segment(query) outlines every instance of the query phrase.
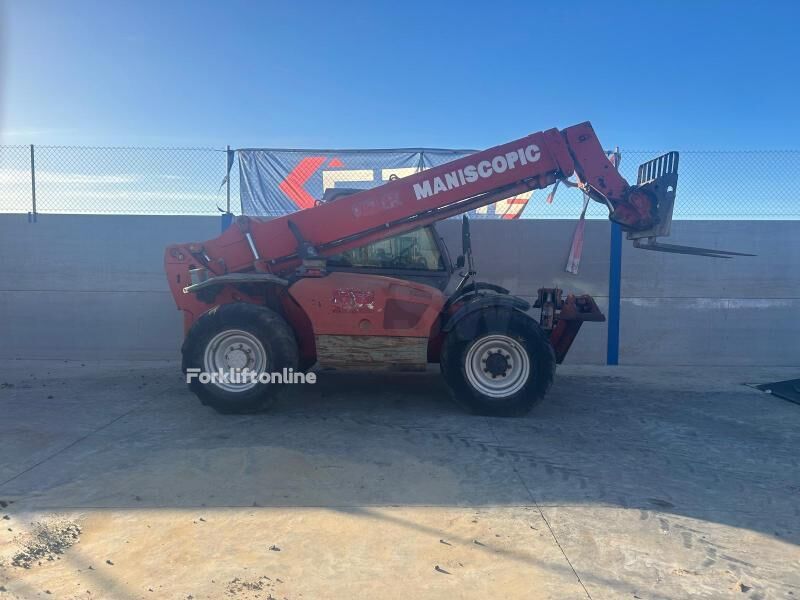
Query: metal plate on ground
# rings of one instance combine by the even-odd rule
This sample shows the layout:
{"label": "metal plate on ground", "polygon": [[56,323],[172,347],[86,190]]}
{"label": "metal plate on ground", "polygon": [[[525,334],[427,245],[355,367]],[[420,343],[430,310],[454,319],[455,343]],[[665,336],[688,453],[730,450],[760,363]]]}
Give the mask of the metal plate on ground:
{"label": "metal plate on ground", "polygon": [[800,379],[794,379],[770,383],[753,386],[760,390],[797,404],[800,404]]}

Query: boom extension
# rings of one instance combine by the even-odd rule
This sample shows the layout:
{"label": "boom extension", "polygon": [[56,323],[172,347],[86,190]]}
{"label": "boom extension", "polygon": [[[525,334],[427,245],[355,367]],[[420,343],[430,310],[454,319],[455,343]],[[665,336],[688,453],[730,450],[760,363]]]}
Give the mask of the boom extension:
{"label": "boom extension", "polygon": [[630,186],[608,159],[590,123],[586,122],[563,130],[549,129],[412,175],[280,218],[268,220],[243,216],[221,236],[190,252],[214,274],[251,269],[274,273],[287,272],[298,266],[310,247],[298,245],[298,234],[321,257],[389,237],[529,191],[544,188],[575,174],[581,188],[593,199],[608,206],[611,218],[631,233],[652,231],[660,221],[658,198],[650,185]]}

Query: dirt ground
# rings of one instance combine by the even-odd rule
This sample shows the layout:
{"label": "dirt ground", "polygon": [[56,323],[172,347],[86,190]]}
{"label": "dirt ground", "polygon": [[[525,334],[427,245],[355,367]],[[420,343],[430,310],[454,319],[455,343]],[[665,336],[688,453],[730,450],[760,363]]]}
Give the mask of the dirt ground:
{"label": "dirt ground", "polygon": [[800,599],[800,407],[742,385],[798,377],[793,369],[733,369],[562,367],[547,400],[523,419],[493,419],[467,415],[451,402],[438,374],[396,375],[321,373],[318,384],[289,390],[267,414],[223,417],[200,405],[185,389],[176,364],[42,361],[0,362],[0,598],[147,599],[555,598],[664,599],[685,598]]}

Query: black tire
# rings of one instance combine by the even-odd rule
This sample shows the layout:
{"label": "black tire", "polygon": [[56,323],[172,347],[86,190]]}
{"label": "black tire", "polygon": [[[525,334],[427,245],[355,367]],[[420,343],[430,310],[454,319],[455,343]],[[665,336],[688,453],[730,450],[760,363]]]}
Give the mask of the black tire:
{"label": "black tire", "polygon": [[[182,346],[182,368],[184,373],[191,368],[205,370],[204,357],[208,344],[219,334],[227,330],[239,330],[250,334],[260,342],[266,354],[264,372],[281,372],[285,368],[298,369],[298,347],[292,329],[280,315],[268,308],[245,303],[237,303],[216,307],[199,318],[190,330]],[[242,414],[256,412],[264,409],[284,385],[259,383],[245,391],[232,391],[223,389],[213,383],[201,383],[197,377],[188,384],[191,390],[204,404],[223,414]]]}
{"label": "black tire", "polygon": [[[543,398],[552,383],[555,371],[556,361],[552,346],[537,322],[522,312],[505,307],[488,307],[466,317],[449,332],[444,342],[441,360],[441,370],[457,402],[465,406],[476,414],[508,417],[525,415]],[[520,374],[515,380],[517,388],[509,388],[509,395],[488,395],[471,382],[466,371],[476,372],[468,366],[468,359],[473,365],[476,356],[480,364],[487,364],[479,358],[480,348],[488,348],[485,353],[492,354],[492,340],[510,344],[513,351],[520,353],[516,364],[525,362],[520,352],[524,351],[528,359],[527,378]],[[499,358],[500,365],[497,371],[502,373],[511,372],[507,358]],[[485,377],[491,378],[491,371],[487,368]],[[507,338],[517,343],[508,342],[502,338]],[[495,394],[504,394],[498,390]]]}

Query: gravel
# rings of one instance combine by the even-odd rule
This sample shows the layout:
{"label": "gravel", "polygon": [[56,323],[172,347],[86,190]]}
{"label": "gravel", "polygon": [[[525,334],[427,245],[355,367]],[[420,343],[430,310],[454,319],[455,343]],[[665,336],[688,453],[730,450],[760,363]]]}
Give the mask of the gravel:
{"label": "gravel", "polygon": [[21,536],[15,540],[18,545],[18,549],[11,558],[11,566],[28,569],[45,561],[54,561],[69,548],[80,540],[81,527],[73,521],[56,518],[51,518],[32,523],[31,532]]}

